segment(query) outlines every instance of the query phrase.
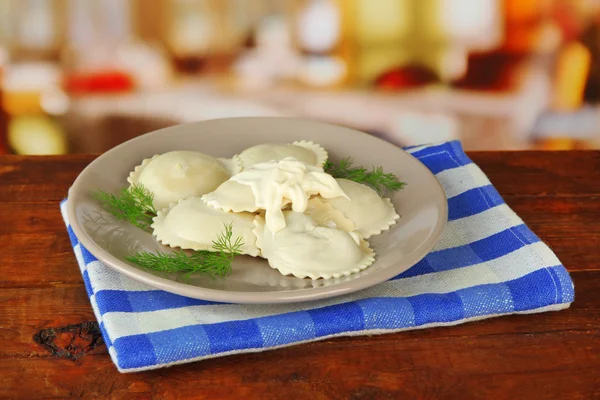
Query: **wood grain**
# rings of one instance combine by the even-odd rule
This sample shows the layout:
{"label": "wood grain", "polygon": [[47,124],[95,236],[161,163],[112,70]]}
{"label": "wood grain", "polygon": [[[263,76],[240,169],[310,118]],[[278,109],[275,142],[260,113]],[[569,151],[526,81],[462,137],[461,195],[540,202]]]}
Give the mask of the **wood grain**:
{"label": "wood grain", "polygon": [[[499,190],[507,202],[540,237],[551,246],[571,273],[576,285],[576,301],[570,309],[559,312],[505,317],[451,327],[367,337],[335,339],[256,354],[233,356],[137,374],[119,374],[109,358],[105,345],[86,348],[86,333],[71,335],[67,326],[93,322],[94,318],[58,207],[76,176],[95,157],[83,155],[59,157],[0,157],[0,270],[0,398],[212,398],[404,399],[486,399],[490,398],[583,399],[600,398],[600,273],[599,263],[600,222],[600,152],[497,153],[489,152],[470,154]],[[87,355],[74,360],[52,356],[56,352],[33,339],[41,332],[55,335],[53,343]]]}

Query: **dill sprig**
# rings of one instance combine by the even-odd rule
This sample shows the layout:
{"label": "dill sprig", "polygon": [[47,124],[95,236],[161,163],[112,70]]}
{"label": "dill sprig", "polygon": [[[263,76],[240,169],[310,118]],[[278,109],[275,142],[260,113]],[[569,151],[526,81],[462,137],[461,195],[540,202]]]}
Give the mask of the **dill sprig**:
{"label": "dill sprig", "polygon": [[114,194],[103,191],[98,191],[92,192],[92,196],[101,204],[102,208],[120,220],[124,220],[144,230],[149,230],[152,223],[152,219],[156,216],[157,212],[153,204],[154,195],[141,184],[133,185],[128,189],[122,189],[118,194]]}
{"label": "dill sprig", "polygon": [[405,182],[399,181],[397,177],[391,173],[384,173],[382,166],[373,166],[370,172],[365,167],[354,167],[354,160],[350,157],[346,157],[340,161],[337,165],[329,161],[324,164],[324,171],[336,178],[342,178],[369,185],[381,195],[385,189],[392,191],[396,191],[400,190],[406,186]]}
{"label": "dill sprig", "polygon": [[184,272],[184,277],[189,278],[190,275],[198,273],[207,273],[213,276],[225,276],[231,272],[231,264],[235,256],[241,254],[241,249],[243,245],[242,237],[238,237],[234,240],[232,239],[233,233],[233,224],[225,224],[225,231],[212,242],[214,252],[205,250],[188,253],[182,250],[177,250],[171,253],[157,252],[158,253],[143,252],[139,252],[132,256],[125,257],[127,260],[147,269],[159,272],[167,273]]}

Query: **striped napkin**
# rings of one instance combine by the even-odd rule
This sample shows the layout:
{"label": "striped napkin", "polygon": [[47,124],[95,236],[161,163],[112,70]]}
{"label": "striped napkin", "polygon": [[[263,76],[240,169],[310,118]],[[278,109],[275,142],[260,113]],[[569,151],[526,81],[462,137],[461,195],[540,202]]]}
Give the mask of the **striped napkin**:
{"label": "striped napkin", "polygon": [[256,352],[338,336],[383,334],[402,330],[451,325],[508,314],[553,311],[567,308],[574,299],[574,287],[568,273],[554,254],[522,221],[505,203],[483,173],[465,154],[459,142],[448,142],[441,144],[406,148],[433,172],[444,187],[448,199],[449,221],[443,237],[430,254],[411,269],[391,280],[350,295],[305,303],[274,305],[244,305],[216,303],[188,298],[154,289],[130,279],[112,270],[99,261],[80,244],[69,225],[66,214],[66,199],[60,206],[90,300],[113,361],[121,372],[133,372],[239,353]]}

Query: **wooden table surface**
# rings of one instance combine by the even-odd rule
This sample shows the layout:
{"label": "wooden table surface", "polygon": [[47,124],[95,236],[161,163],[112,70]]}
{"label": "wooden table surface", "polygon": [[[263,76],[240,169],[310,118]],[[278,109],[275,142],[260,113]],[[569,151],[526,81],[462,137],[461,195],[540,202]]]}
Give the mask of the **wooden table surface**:
{"label": "wooden table surface", "polygon": [[206,398],[315,399],[499,399],[600,399],[600,168],[600,152],[510,153],[470,153],[496,186],[507,202],[556,253],[571,273],[575,283],[576,300],[569,310],[532,315],[509,316],[456,326],[370,337],[340,338],[249,355],[237,355],[148,372],[129,374],[118,374],[96,329],[95,320],[58,208],[75,176],[95,157],[83,155],[56,157],[0,156],[0,398],[22,399],[31,398]]}

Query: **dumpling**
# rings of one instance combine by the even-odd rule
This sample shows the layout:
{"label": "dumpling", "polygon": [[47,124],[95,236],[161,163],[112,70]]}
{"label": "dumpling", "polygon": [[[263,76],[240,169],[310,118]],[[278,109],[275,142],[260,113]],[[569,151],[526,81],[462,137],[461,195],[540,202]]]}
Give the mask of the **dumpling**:
{"label": "dumpling", "polygon": [[325,149],[321,146],[310,141],[295,141],[291,144],[262,144],[251,147],[233,157],[240,171],[259,163],[274,161],[279,161],[285,158],[291,157],[314,166],[322,167],[327,160],[328,155]]}
{"label": "dumpling", "polygon": [[224,167],[227,171],[229,175],[229,176],[233,176],[241,171],[241,168],[238,166],[237,161],[232,158],[229,159],[225,158],[219,158],[218,160]]}
{"label": "dumpling", "polygon": [[212,192],[206,194],[201,197],[204,202],[214,208],[227,212],[255,212],[260,211],[251,188],[247,186],[232,180],[227,180]]}
{"label": "dumpling", "polygon": [[286,227],[277,233],[270,231],[264,219],[259,216],[255,219],[255,233],[257,237],[257,245],[261,250],[262,256],[266,258],[270,266],[285,275],[293,275],[299,278],[323,279],[337,278],[350,275],[368,267],[374,262],[374,251],[368,247],[368,243],[355,233],[327,227],[320,226],[308,215],[291,211],[284,211]]}
{"label": "dumpling", "polygon": [[339,229],[348,232],[352,232],[355,230],[354,223],[344,216],[342,212],[333,208],[331,204],[323,202],[322,198],[314,197],[308,200],[307,208],[303,213],[309,216],[320,226]]}
{"label": "dumpling", "polygon": [[199,250],[212,250],[212,242],[218,238],[224,231],[225,225],[232,224],[233,238],[241,237],[243,241],[242,252],[252,256],[259,256],[260,252],[256,245],[256,237],[253,232],[255,215],[247,213],[227,213],[213,208],[207,205],[199,198],[191,197],[180,201],[167,209],[159,211],[152,224],[153,234],[159,242],[163,244],[184,249]]}
{"label": "dumpling", "polygon": [[229,173],[217,159],[199,152],[187,151],[172,151],[146,159],[129,175],[128,181],[131,185],[142,184],[154,195],[154,205],[156,209],[161,209],[169,206],[169,204],[188,197],[199,196],[212,191],[229,178]]}
{"label": "dumpling", "polygon": [[321,201],[332,205],[334,209],[341,211],[346,217],[354,223],[356,231],[366,239],[388,229],[395,224],[399,216],[396,212],[392,203],[388,198],[381,198],[374,190],[367,186],[350,180],[338,178],[337,182],[348,198],[340,197],[325,199]]}
{"label": "dumpling", "polygon": [[[336,180],[330,175],[325,173],[321,167],[316,167],[292,158],[286,158],[279,161],[273,161],[256,164],[234,176],[230,180],[249,187],[254,195],[255,205],[260,209],[264,209],[266,222],[272,232],[277,232],[285,227],[285,221],[281,210],[287,198],[293,211],[302,212],[306,210],[310,196],[318,194],[325,198],[332,198],[345,195]],[[220,206],[225,210],[227,207]]]}

